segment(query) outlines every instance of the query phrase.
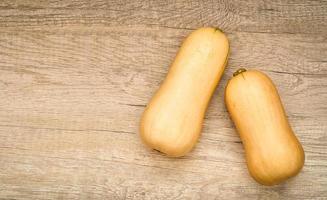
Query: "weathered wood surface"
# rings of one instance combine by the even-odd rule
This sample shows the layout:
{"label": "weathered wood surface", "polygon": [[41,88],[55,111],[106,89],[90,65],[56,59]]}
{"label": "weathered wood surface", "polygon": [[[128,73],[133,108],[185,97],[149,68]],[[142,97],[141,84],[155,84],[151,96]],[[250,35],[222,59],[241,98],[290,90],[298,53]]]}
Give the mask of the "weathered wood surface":
{"label": "weathered wood surface", "polygon": [[[0,2],[0,199],[301,199],[327,199],[327,1],[237,1],[102,1],[16,1],[6,0]],[[205,121],[202,135],[195,149],[184,158],[172,159],[146,148],[141,142],[138,135],[139,118],[146,104],[163,79],[183,39],[193,30],[202,26],[216,26],[226,31],[231,43],[231,53],[228,66],[210,104]],[[290,121],[306,152],[306,163],[301,173],[296,177],[278,186],[268,187],[258,185],[248,174],[244,158],[244,150],[223,103],[224,86],[234,71],[240,67],[261,69],[272,78],[278,88]]]}

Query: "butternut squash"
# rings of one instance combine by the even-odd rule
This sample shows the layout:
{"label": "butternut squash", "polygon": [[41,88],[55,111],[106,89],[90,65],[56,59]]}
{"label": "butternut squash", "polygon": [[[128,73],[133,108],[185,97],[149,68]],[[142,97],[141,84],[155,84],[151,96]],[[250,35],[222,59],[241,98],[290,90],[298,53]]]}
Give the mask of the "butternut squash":
{"label": "butternut squash", "polygon": [[211,97],[222,75],[226,65],[229,49],[229,43],[227,38],[219,29],[211,28],[201,28],[191,33],[183,43],[174,61],[171,66],[165,79],[147,106],[142,116],[140,126],[140,135],[145,144],[154,149],[173,157],[183,156],[192,149],[199,137],[205,112]]}
{"label": "butternut squash", "polygon": [[276,88],[270,78],[261,72],[254,70],[249,70],[241,69],[234,73],[234,76],[228,83],[225,90],[225,103],[232,119],[239,133],[244,146],[248,169],[253,178],[258,182],[264,185],[275,185],[297,174],[301,169],[304,164],[304,153],[303,148],[294,134],[285,114],[285,112]]}

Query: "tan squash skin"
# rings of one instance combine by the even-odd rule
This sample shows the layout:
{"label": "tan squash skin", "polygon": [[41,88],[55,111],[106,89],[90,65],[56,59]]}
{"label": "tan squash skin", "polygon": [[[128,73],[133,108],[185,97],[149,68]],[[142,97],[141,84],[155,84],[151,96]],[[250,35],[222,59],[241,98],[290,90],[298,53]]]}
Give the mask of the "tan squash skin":
{"label": "tan squash skin", "polygon": [[235,73],[233,78],[227,84],[225,92],[225,103],[232,119],[239,133],[245,149],[247,164],[250,173],[256,181],[264,185],[275,185],[295,175],[300,171],[304,164],[304,152],[302,147],[292,130],[286,116],[278,93],[272,81],[264,73],[254,70],[243,71],[242,69]]}
{"label": "tan squash skin", "polygon": [[140,133],[142,140],[150,147],[173,157],[183,156],[192,149],[199,137],[205,112],[211,97],[224,71],[227,60],[229,49],[229,45],[227,37],[218,29],[210,28],[201,28],[191,33],[183,43],[162,84],[149,103],[141,118]]}

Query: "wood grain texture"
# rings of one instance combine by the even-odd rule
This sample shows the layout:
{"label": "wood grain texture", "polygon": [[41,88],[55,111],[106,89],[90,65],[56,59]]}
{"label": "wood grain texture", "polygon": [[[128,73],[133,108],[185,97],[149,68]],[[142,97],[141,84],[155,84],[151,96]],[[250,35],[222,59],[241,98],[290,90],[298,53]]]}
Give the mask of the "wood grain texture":
{"label": "wood grain texture", "polygon": [[[327,23],[327,2],[293,0],[269,2],[256,0],[244,1],[105,1],[8,1],[0,1],[0,199],[241,199],[327,199],[327,193]],[[202,26],[216,26],[225,30],[231,43],[231,53],[228,66],[211,102],[206,115],[201,138],[193,151],[183,158],[173,159],[146,148],[141,142],[138,135],[139,119],[148,101],[163,79],[183,39],[193,30]],[[234,71],[240,67],[259,69],[268,74],[277,86],[291,124],[306,153],[306,163],[301,173],[296,177],[278,186],[264,187],[254,182],[247,172],[243,147],[225,108],[223,100],[224,87]]]}

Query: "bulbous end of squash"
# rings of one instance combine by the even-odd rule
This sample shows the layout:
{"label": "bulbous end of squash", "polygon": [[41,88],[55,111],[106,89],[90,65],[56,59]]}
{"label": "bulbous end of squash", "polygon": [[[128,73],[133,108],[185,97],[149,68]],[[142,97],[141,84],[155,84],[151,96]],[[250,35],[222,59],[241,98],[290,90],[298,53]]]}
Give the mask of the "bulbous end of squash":
{"label": "bulbous end of squash", "polygon": [[249,171],[252,177],[259,183],[263,185],[270,186],[276,185],[281,183],[292,177],[296,176],[301,170],[303,168],[305,159],[304,152],[301,145],[297,149],[293,154],[288,157],[282,158],[275,160],[273,158],[269,160],[269,164],[261,163],[259,164],[255,161],[259,160],[257,158],[249,159],[247,157],[247,163]]}
{"label": "bulbous end of squash", "polygon": [[[140,135],[143,142],[144,143],[150,148],[165,154],[170,157],[181,157],[185,155],[192,150],[193,146],[194,147],[198,137],[185,137],[181,138],[175,137],[173,136],[178,136],[178,134],[172,134],[160,132],[155,132],[154,130],[150,130],[145,126],[144,126],[141,121],[140,131]],[[163,137],[163,135],[167,135],[167,137]]]}

